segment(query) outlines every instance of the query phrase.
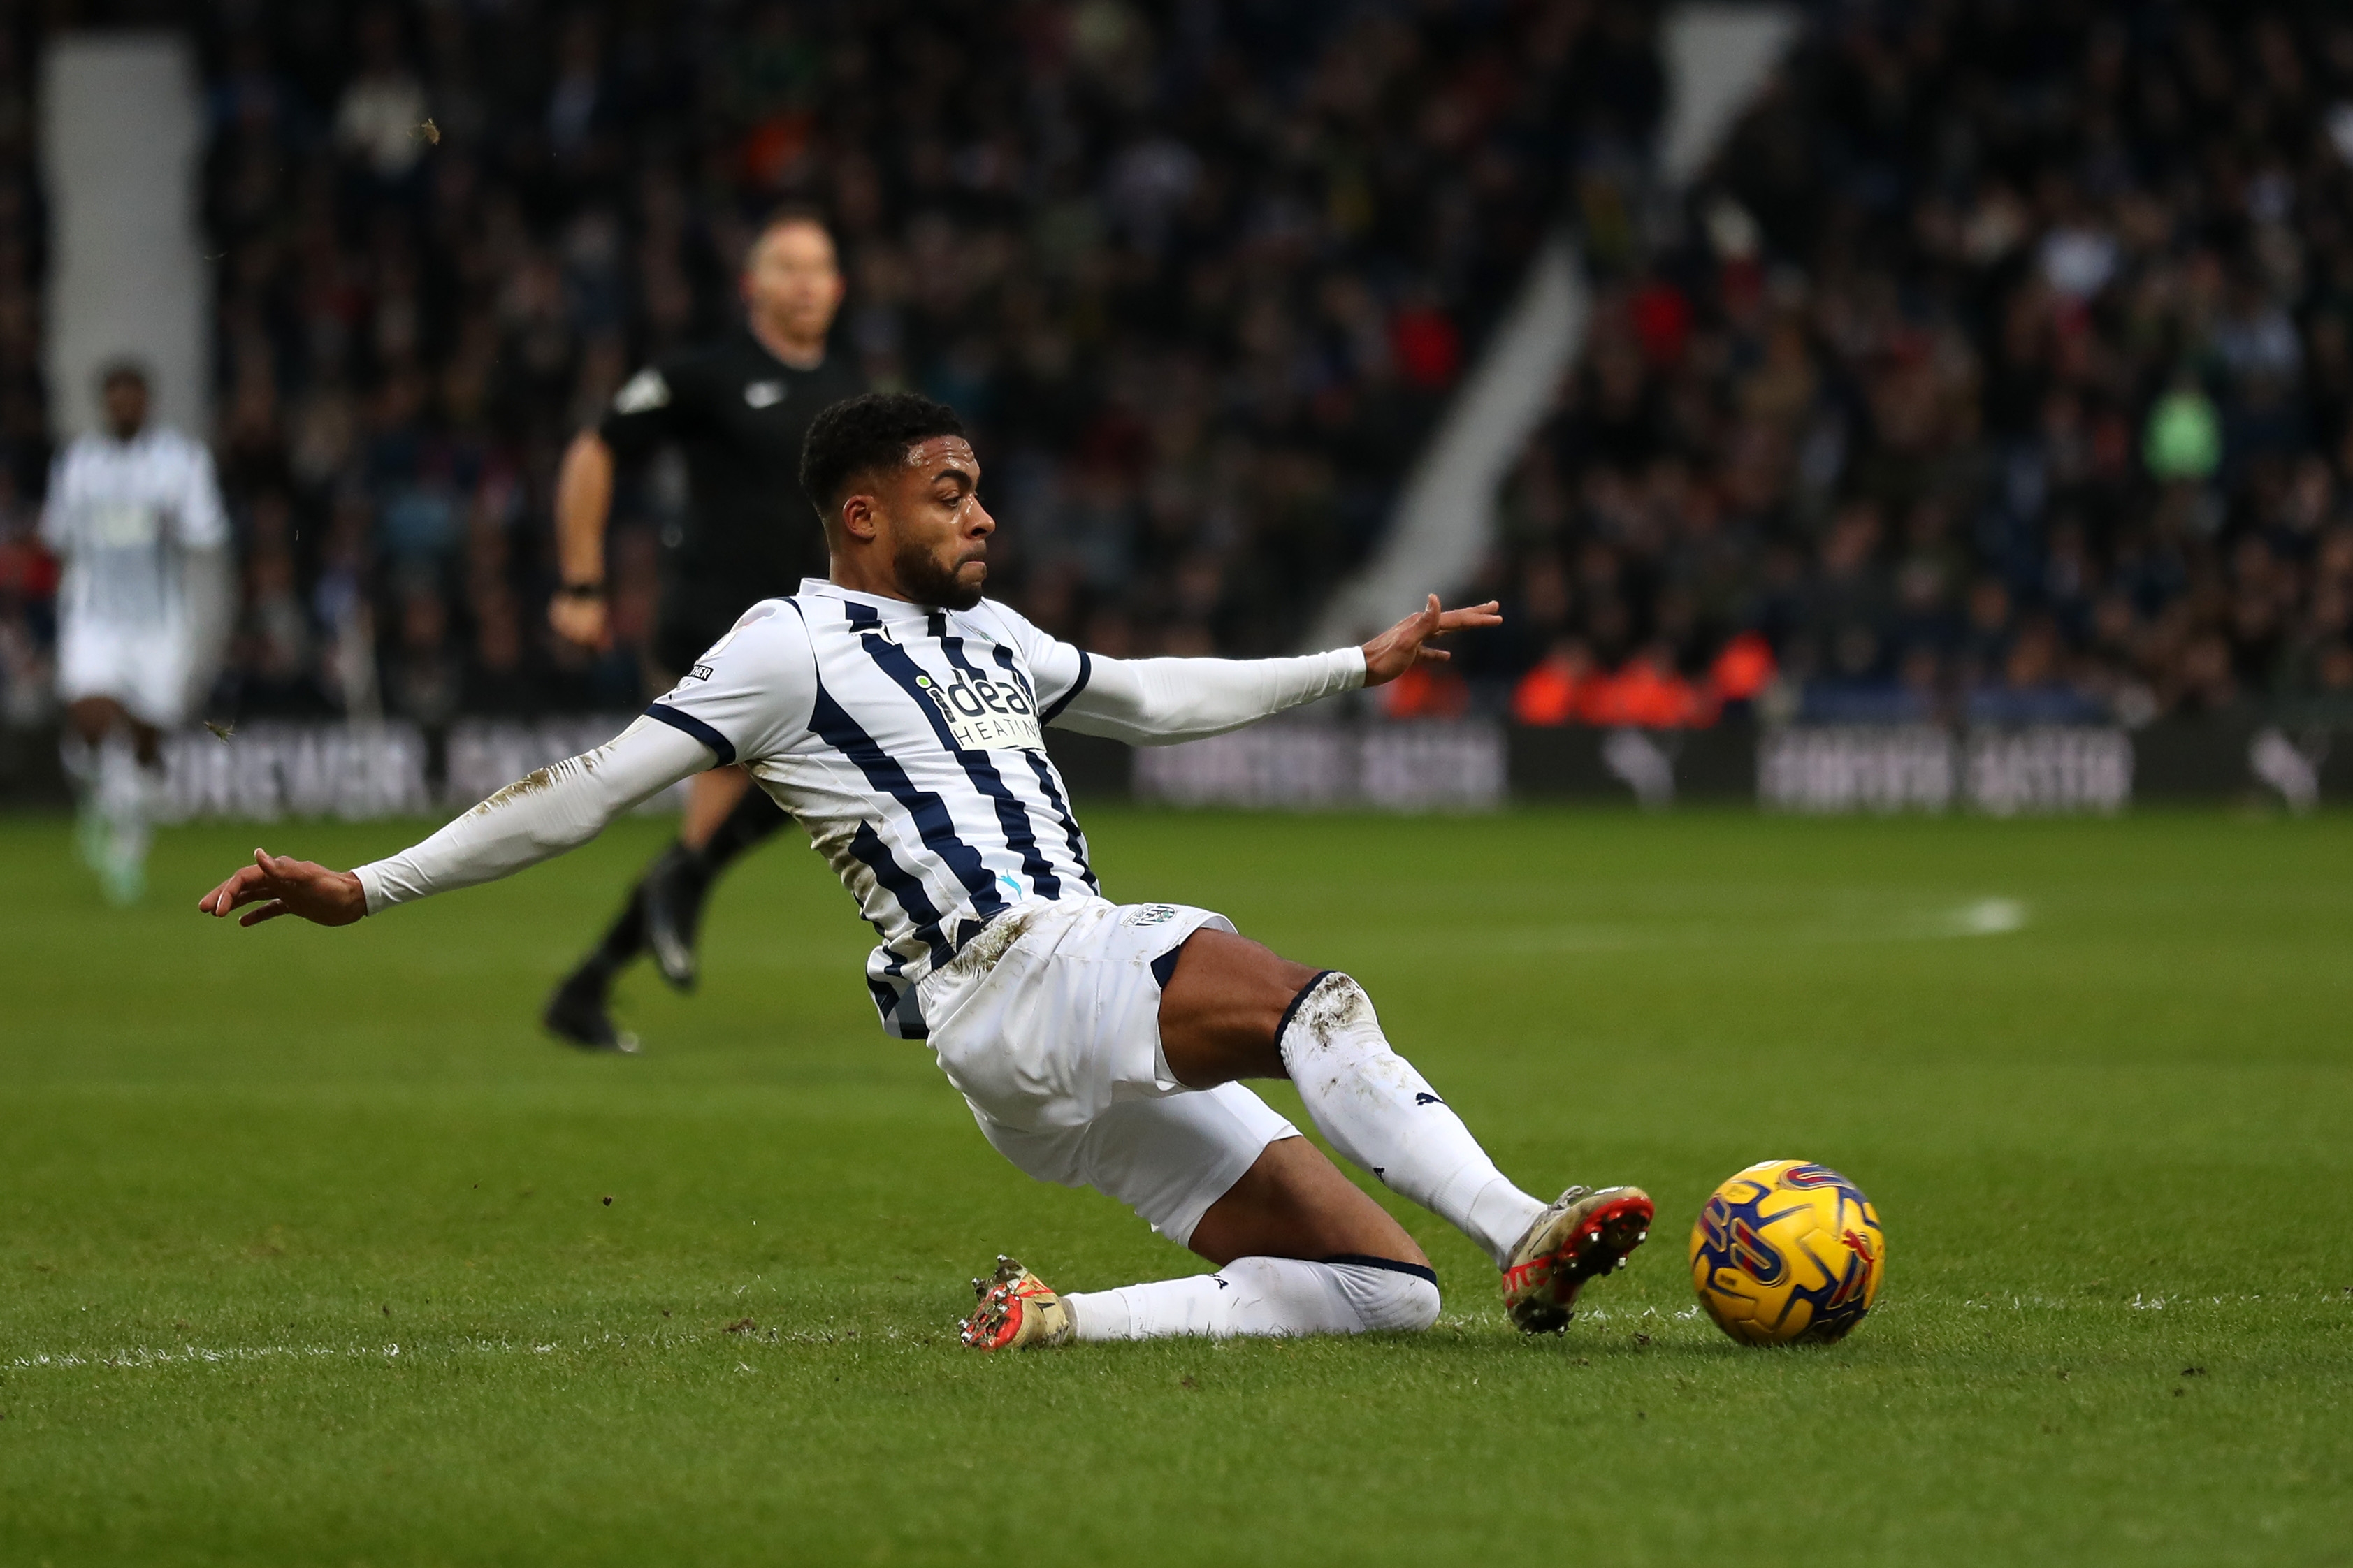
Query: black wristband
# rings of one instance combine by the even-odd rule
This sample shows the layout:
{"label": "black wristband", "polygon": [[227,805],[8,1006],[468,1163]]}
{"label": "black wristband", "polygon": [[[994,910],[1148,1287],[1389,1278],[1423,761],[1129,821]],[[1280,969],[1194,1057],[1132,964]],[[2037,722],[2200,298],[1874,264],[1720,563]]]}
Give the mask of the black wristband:
{"label": "black wristband", "polygon": [[560,596],[576,599],[602,599],[607,590],[602,583],[567,583],[560,586],[557,592]]}

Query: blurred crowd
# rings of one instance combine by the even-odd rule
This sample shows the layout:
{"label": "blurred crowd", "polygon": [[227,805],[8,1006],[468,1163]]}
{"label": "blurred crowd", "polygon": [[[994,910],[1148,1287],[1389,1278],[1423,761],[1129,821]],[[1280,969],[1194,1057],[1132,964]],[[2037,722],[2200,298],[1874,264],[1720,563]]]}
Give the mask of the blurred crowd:
{"label": "blurred crowd", "polygon": [[643,361],[733,319],[735,262],[761,214],[782,200],[811,201],[834,219],[850,289],[836,342],[874,380],[950,400],[976,426],[1000,518],[991,583],[1044,625],[1109,652],[1288,652],[1319,595],[1360,554],[1384,516],[1392,487],[1582,166],[1638,167],[1660,107],[1651,10],[1641,0],[1433,0],[1384,6],[1317,0],[807,0],[792,4],[436,0],[351,5],[224,0],[201,9],[212,125],[205,215],[218,266],[219,464],[243,550],[244,607],[222,704],[239,712],[384,711],[434,725],[455,714],[634,703],[663,538],[683,500],[678,469],[654,464],[623,498],[612,549],[617,650],[597,658],[548,637],[549,491],[561,446]]}
{"label": "blurred crowd", "polygon": [[[243,610],[217,709],[238,713],[385,712],[436,726],[455,715],[630,705],[683,480],[670,463],[633,475],[616,516],[612,653],[586,654],[546,633],[552,478],[562,446],[641,362],[731,321],[737,256],[765,210],[809,200],[833,217],[850,288],[835,344],[875,381],[946,398],[976,425],[1001,518],[994,585],[1048,627],[1109,653],[1282,652],[1377,533],[1401,473],[1550,225],[1574,223],[1595,285],[1587,347],[1508,484],[1486,580],[1511,624],[1391,696],[1393,713],[1512,712],[1528,722],[1703,724],[1742,704],[1820,719],[2141,720],[2259,701],[2353,705],[2353,24],[2327,8],[1938,0],[1828,6],[1693,193],[1671,196],[1648,184],[1662,80],[1646,0],[938,0],[315,4],[227,0],[199,9],[211,121],[205,208],[218,286],[216,449],[241,547]],[[32,142],[33,21],[13,14],[0,46],[0,719],[38,718],[52,567],[32,538],[48,440],[38,359],[41,201]]]}
{"label": "blurred crowd", "polygon": [[1928,0],[1829,9],[1690,197],[1629,223],[1587,212],[1584,232],[1600,286],[1588,350],[1511,481],[1491,584],[1514,611],[1512,628],[1477,649],[1467,689],[1430,681],[1398,706],[1438,712],[1483,698],[1534,721],[1702,722],[1742,701],[1820,720],[2140,721],[2255,704],[2353,715],[2353,16],[2339,8]]}
{"label": "blurred crowd", "polygon": [[48,651],[55,640],[52,605],[58,576],[55,563],[39,546],[37,532],[48,447],[41,368],[40,296],[46,223],[37,175],[34,140],[34,34],[28,18],[0,10],[0,727],[26,728],[45,719],[49,706]]}

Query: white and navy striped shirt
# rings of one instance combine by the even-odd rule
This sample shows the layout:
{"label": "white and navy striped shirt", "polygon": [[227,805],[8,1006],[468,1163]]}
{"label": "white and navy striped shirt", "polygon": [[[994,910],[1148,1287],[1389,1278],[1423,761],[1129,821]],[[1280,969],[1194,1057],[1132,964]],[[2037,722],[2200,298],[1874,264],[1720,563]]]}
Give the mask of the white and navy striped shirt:
{"label": "white and navy striped shirt", "polygon": [[991,600],[960,612],[858,594],[810,578],[793,597],[761,602],[647,714],[702,742],[723,764],[739,761],[807,830],[882,939],[868,963],[868,983],[890,1034],[923,1035],[913,987],[994,917],[1025,900],[1095,897],[1101,892],[1066,789],[1042,742],[1048,722],[1145,742],[1214,732],[1362,682],[1363,657],[1356,648],[1296,659],[1098,661]]}
{"label": "white and navy striped shirt", "polygon": [[176,632],[187,626],[190,613],[181,568],[185,551],[218,549],[228,543],[228,528],[208,448],[176,430],[151,426],[126,442],[99,433],[75,439],[54,461],[42,527],[43,540],[65,563],[58,609],[68,624],[100,623],[126,633]]}
{"label": "white and navy striped shirt", "polygon": [[881,937],[866,973],[887,1033],[923,1037],[915,984],[999,915],[1023,902],[1099,897],[1086,843],[1041,736],[1046,724],[1145,745],[1218,734],[1364,682],[1361,648],[1275,659],[1098,658],[1048,636],[1006,606],[985,600],[967,612],[941,610],[806,579],[796,595],[755,604],[680,684],[615,740],[502,790],[406,851],[354,868],[370,912],[511,874],[586,841],[617,816],[699,770],[740,762],[805,826]]}

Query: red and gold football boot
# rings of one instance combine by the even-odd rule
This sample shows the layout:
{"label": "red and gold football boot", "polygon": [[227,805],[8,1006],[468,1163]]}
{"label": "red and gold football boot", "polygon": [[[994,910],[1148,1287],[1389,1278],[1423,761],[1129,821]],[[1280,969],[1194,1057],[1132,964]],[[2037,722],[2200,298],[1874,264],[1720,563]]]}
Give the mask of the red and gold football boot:
{"label": "red and gold football boot", "polygon": [[987,1351],[1056,1346],[1067,1342],[1072,1336],[1071,1314],[1050,1288],[1015,1259],[999,1255],[994,1277],[972,1281],[979,1302],[972,1314],[959,1325],[962,1341],[968,1347]]}
{"label": "red and gold football boot", "polygon": [[1557,1333],[1573,1319],[1576,1299],[1586,1281],[1622,1267],[1646,1237],[1655,1210],[1651,1197],[1638,1187],[1620,1186],[1594,1190],[1572,1185],[1535,1220],[1515,1247],[1502,1276],[1502,1291],[1509,1317],[1525,1333]]}

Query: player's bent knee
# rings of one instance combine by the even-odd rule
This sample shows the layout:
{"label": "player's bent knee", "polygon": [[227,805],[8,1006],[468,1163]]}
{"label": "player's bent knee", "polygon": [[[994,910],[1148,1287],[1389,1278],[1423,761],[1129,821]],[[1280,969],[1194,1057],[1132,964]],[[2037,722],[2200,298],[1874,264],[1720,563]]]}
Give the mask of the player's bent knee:
{"label": "player's bent knee", "polygon": [[1310,1047],[1329,1044],[1334,1035],[1359,1024],[1374,1023],[1376,1016],[1370,996],[1356,979],[1337,970],[1308,973],[1301,988],[1293,994],[1279,1027],[1277,1044],[1286,1056],[1300,1041],[1293,1037],[1303,1036]]}
{"label": "player's bent knee", "polygon": [[1372,1328],[1395,1331],[1421,1332],[1434,1326],[1440,1313],[1441,1299],[1436,1285],[1419,1279],[1402,1276],[1385,1292],[1379,1305],[1378,1320],[1368,1323]]}
{"label": "player's bent knee", "polygon": [[1334,1266],[1364,1331],[1419,1332],[1431,1328],[1439,1319],[1441,1304],[1440,1293],[1429,1270],[1413,1266],[1367,1260]]}

